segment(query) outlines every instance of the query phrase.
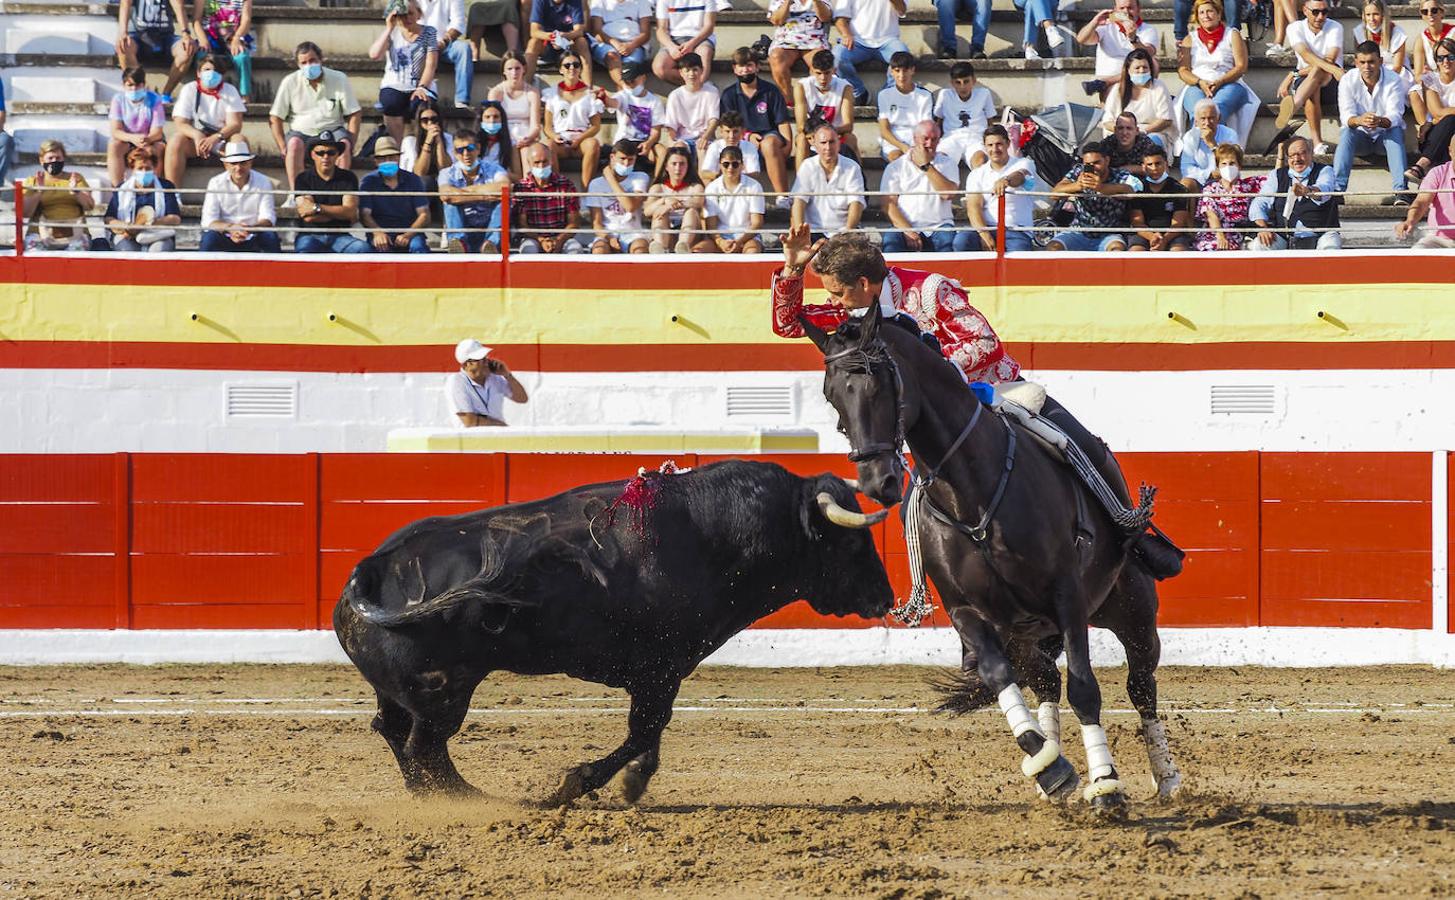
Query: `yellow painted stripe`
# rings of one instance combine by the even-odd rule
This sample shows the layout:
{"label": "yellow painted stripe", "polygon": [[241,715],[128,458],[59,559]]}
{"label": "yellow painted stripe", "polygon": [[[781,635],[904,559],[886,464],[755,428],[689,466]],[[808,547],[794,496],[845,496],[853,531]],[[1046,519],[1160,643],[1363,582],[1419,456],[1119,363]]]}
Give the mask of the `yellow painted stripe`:
{"label": "yellow painted stripe", "polygon": [[[451,344],[462,334],[473,334],[490,343],[614,345],[776,343],[768,325],[768,291],[600,291],[439,289],[435,288],[358,290],[192,286],[86,286],[12,283],[0,285],[0,339],[15,341],[81,341],[247,343],[371,346]],[[1455,304],[1450,303],[1448,284],[1344,284],[1300,286],[1084,286],[974,288],[972,297],[1007,342],[1177,343],[1455,340]]]}

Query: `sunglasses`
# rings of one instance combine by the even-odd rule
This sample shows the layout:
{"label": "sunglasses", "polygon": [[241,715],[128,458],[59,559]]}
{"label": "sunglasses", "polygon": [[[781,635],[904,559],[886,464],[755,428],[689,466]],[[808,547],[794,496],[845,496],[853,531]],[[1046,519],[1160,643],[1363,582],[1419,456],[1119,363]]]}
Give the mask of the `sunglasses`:
{"label": "sunglasses", "polygon": [[725,169],[730,168],[740,168],[743,164],[738,161],[733,161],[721,160],[720,163],[721,167]]}
{"label": "sunglasses", "polygon": [[1435,59],[1436,63],[1455,61],[1455,55],[1445,54],[1436,56]]}
{"label": "sunglasses", "polygon": [[1305,11],[1311,16],[1316,17],[1327,17],[1327,8],[1321,8],[1317,9],[1313,8],[1309,8]]}
{"label": "sunglasses", "polygon": [[1422,8],[1420,12],[1422,16],[1429,16],[1444,10],[1439,7],[1431,7],[1429,8]]}
{"label": "sunglasses", "polygon": [[473,144],[457,145],[453,148],[457,153],[464,152],[468,152],[473,153],[478,151],[478,145],[471,143]]}
{"label": "sunglasses", "polygon": [[436,116],[431,116],[427,117],[421,117],[419,121],[425,124],[437,123],[441,121],[440,117]]}
{"label": "sunglasses", "polygon": [[571,69],[581,69],[584,64],[577,62],[575,63],[568,62],[560,64],[560,68],[564,70]]}
{"label": "sunglasses", "polygon": [[312,155],[316,157],[327,157],[339,155],[340,151],[332,149],[321,148],[313,151]]}

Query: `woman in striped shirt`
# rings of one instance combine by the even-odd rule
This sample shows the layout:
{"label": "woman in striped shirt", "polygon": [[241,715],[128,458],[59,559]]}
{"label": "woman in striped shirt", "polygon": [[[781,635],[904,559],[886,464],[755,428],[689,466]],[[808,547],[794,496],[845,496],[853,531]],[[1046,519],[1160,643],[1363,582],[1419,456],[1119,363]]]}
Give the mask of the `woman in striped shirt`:
{"label": "woman in striped shirt", "polygon": [[370,59],[385,58],[386,68],[381,84],[379,102],[388,134],[398,143],[404,138],[404,118],[411,117],[416,104],[435,102],[434,82],[439,60],[439,47],[435,29],[420,23],[422,13],[418,0],[408,0],[406,11],[401,15],[392,3],[385,27],[369,50]]}

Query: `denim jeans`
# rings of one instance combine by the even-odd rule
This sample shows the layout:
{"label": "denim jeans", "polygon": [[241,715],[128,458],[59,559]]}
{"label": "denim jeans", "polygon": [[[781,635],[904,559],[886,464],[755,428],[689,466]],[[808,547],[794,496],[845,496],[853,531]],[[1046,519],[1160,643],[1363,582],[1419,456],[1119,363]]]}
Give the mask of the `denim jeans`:
{"label": "denim jeans", "polygon": [[1084,233],[1077,231],[1063,231],[1055,234],[1052,240],[1061,244],[1067,251],[1080,252],[1105,252],[1110,244],[1120,242],[1125,250],[1126,241],[1124,235],[1113,233],[1100,232],[1096,233]]}
{"label": "denim jeans", "polygon": [[[1174,0],[1173,26],[1175,39],[1179,41],[1188,34],[1188,26],[1192,12],[1193,0]],[[1224,4],[1224,15],[1226,27],[1236,31],[1240,26],[1239,0],[1230,0]]]}
{"label": "denim jeans", "polygon": [[1403,192],[1407,186],[1404,174],[1407,165],[1402,122],[1390,128],[1377,131],[1372,135],[1364,129],[1345,126],[1341,130],[1334,160],[1335,178],[1339,190],[1346,191],[1355,155],[1372,155],[1382,147],[1392,179],[1392,187],[1395,192]]}
{"label": "denim jeans", "polygon": [[1027,252],[1036,250],[1032,237],[1032,232],[1011,230],[1008,226],[1005,237],[1006,252]]}
{"label": "denim jeans", "polygon": [[[974,231],[956,231],[946,228],[932,231],[919,231],[924,244],[919,252],[945,253],[950,252],[972,252],[981,249],[979,237]],[[899,231],[888,231],[882,234],[882,250],[886,253],[899,253],[910,252],[904,235]]]}
{"label": "denim jeans", "polygon": [[[1231,118],[1254,98],[1248,88],[1240,82],[1232,82],[1219,87],[1212,98],[1219,111],[1219,123],[1232,127],[1230,123]],[[1200,88],[1193,86],[1184,93],[1183,106],[1187,113],[1190,123],[1195,115],[1195,106],[1207,98]]]}
{"label": "denim jeans", "polygon": [[234,243],[225,233],[206,229],[201,235],[199,251],[207,252],[281,253],[281,245],[278,235],[273,232],[256,232],[246,241],[240,244]]}
{"label": "denim jeans", "polygon": [[7,174],[13,160],[15,144],[12,136],[0,129],[0,185],[8,186]]}
{"label": "denim jeans", "polygon": [[372,247],[368,242],[355,237],[346,232],[341,231],[336,234],[311,233],[298,235],[295,240],[294,251],[298,253],[372,253]]}
{"label": "denim jeans", "polygon": [[[857,72],[857,65],[877,57],[887,65],[894,52],[908,51],[908,47],[902,40],[895,38],[878,47],[872,47],[857,41],[851,50],[840,44],[836,44],[832,50],[836,63],[838,75],[848,81],[853,91],[856,105],[865,105],[869,99],[869,92]],[[891,82],[886,74],[886,85]]]}
{"label": "denim jeans", "polygon": [[487,240],[499,247],[500,241],[501,208],[499,203],[487,204],[492,208],[487,227],[493,230],[486,232],[464,233],[465,226],[462,214],[458,205],[446,203],[443,206],[443,217],[447,240],[461,240],[471,252],[478,250],[481,244]]}
{"label": "denim jeans", "polygon": [[[598,65],[603,67],[607,66],[607,57],[609,53],[615,52],[615,48],[611,44],[599,41],[592,37],[588,37],[589,44],[593,61]],[[620,58],[623,65],[633,62],[645,65],[648,61],[647,45],[644,45]]]}
{"label": "denim jeans", "polygon": [[971,13],[973,25],[970,46],[971,52],[983,51],[991,17],[991,0],[933,0],[938,15],[940,48],[956,48],[955,31],[956,18],[961,9]]}
{"label": "denim jeans", "polygon": [[442,52],[442,61],[447,60],[453,65],[455,88],[454,98],[457,106],[465,107],[469,106],[469,101],[474,70],[473,48],[469,41],[460,38],[447,45]]}
{"label": "denim jeans", "polygon": [[1013,0],[1015,7],[1024,12],[1023,45],[1031,47],[1035,47],[1038,38],[1043,31],[1041,23],[1048,20],[1054,21],[1056,14],[1056,7],[1052,0]]}

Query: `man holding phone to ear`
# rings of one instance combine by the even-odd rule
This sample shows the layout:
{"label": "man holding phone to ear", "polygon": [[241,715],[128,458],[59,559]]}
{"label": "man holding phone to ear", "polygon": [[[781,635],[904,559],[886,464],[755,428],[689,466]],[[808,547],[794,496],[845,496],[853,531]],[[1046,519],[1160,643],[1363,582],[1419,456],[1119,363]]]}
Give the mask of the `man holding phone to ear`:
{"label": "man holding phone to ear", "polygon": [[526,391],[503,361],[489,358],[490,349],[474,339],[464,339],[457,344],[455,355],[461,368],[447,378],[446,389],[452,410],[464,427],[487,426],[504,426],[503,403],[507,398],[516,403],[526,403],[529,399]]}

